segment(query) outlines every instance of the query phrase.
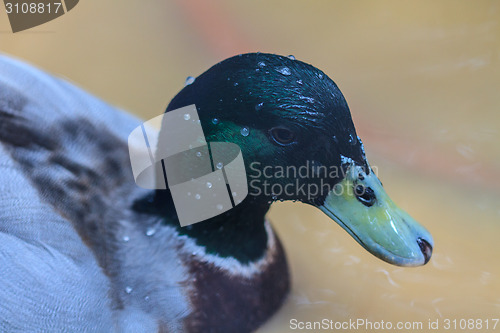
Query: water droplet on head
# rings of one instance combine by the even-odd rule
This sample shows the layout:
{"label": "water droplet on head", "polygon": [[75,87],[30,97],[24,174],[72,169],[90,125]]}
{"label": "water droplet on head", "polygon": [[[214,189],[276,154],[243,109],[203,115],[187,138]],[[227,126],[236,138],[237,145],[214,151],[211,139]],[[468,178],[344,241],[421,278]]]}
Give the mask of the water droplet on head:
{"label": "water droplet on head", "polygon": [[239,85],[238,82],[236,82],[232,85],[237,86]]}
{"label": "water droplet on head", "polygon": [[223,205],[221,204],[219,204],[215,207],[219,210],[222,210],[223,209]]}
{"label": "water droplet on head", "polygon": [[291,70],[287,67],[279,67],[275,69],[277,70],[275,71],[277,71],[282,74],[287,76],[291,75]]}
{"label": "water droplet on head", "polygon": [[299,96],[300,99],[307,102],[308,103],[315,103],[315,99],[311,97],[303,96]]}
{"label": "water droplet on head", "polygon": [[353,145],[356,144],[357,140],[354,136],[353,134],[349,134],[349,143]]}
{"label": "water droplet on head", "polygon": [[207,188],[212,188],[212,186],[213,186],[211,182],[207,182],[206,184]]}
{"label": "water droplet on head", "polygon": [[125,289],[125,291],[128,295],[129,294],[131,293],[133,289],[129,286],[128,285]]}
{"label": "water droplet on head", "polygon": [[223,168],[223,164],[224,163],[221,162],[217,163],[216,167],[218,168],[216,169],[220,169],[219,170]]}
{"label": "water droplet on head", "polygon": [[259,62],[258,65],[261,69],[262,68],[266,66],[267,65],[263,62]]}
{"label": "water droplet on head", "polygon": [[195,82],[195,78],[191,76],[188,76],[185,81],[185,86],[191,85],[191,84]]}
{"label": "water droplet on head", "polygon": [[200,198],[201,200],[201,195],[200,194],[196,194],[195,197],[195,199],[199,200]]}
{"label": "water droplet on head", "polygon": [[273,201],[277,200],[277,196],[276,195],[272,195],[272,199]]}
{"label": "water droplet on head", "polygon": [[202,155],[202,153],[201,152],[197,152],[196,155],[197,157],[201,157]]}
{"label": "water droplet on head", "polygon": [[240,132],[241,134],[241,135],[245,136],[245,137],[249,135],[249,128],[247,127],[243,127]]}
{"label": "water droplet on head", "polygon": [[212,121],[213,124],[215,125],[219,123],[219,119],[215,118],[213,118]]}
{"label": "water droplet on head", "polygon": [[128,236],[124,236],[123,239],[124,242],[128,242],[130,239],[130,237]]}
{"label": "water droplet on head", "polygon": [[144,299],[145,301],[149,301],[150,297],[149,296],[145,296]]}
{"label": "water droplet on head", "polygon": [[318,75],[319,79],[323,79],[323,77],[324,77],[322,73],[319,73]]}
{"label": "water droplet on head", "polygon": [[263,106],[263,102],[258,103],[255,107],[255,110],[258,111],[262,110]]}
{"label": "water droplet on head", "polygon": [[184,120],[189,120],[191,118],[190,114],[184,114]]}
{"label": "water droplet on head", "polygon": [[148,237],[153,236],[156,232],[157,230],[155,228],[151,227],[146,230],[146,234]]}
{"label": "water droplet on head", "polygon": [[303,81],[301,80],[297,80],[296,82],[301,85],[303,84]]}
{"label": "water droplet on head", "polygon": [[288,58],[292,60],[296,60],[296,59],[293,55],[289,55]]}

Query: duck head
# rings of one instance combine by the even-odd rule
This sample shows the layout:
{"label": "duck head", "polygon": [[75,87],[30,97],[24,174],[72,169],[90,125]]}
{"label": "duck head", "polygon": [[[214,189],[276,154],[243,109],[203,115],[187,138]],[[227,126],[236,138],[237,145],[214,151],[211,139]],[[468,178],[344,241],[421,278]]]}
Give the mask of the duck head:
{"label": "duck head", "polygon": [[416,266],[426,264],[431,257],[433,241],[428,231],[392,202],[367,161],[362,142],[357,135],[346,100],[337,86],[325,73],[310,65],[292,58],[262,53],[253,53],[233,57],[217,64],[188,84],[169,104],[167,112],[195,103],[207,141],[236,143],[241,149],[247,173],[249,194],[242,204],[257,205],[267,205],[276,200],[297,200],[317,207],[348,232],[357,242],[374,255],[387,262],[403,266]]}

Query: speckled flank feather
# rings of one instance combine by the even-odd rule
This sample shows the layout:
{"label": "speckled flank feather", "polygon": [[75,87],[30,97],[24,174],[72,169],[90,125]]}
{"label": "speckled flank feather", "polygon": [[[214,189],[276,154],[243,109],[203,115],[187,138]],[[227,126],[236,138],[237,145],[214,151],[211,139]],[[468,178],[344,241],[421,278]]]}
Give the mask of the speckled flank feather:
{"label": "speckled flank feather", "polygon": [[[146,226],[154,222],[150,217],[136,216],[128,208],[135,196],[141,195],[130,173],[126,136],[139,122],[126,114],[121,113],[68,84],[20,63],[0,57],[0,169],[0,204],[5,208],[0,210],[0,237],[4,240],[0,249],[0,284],[11,287],[0,289],[0,331],[46,330],[95,331],[134,331],[138,328],[156,330],[162,320],[170,332],[182,329],[182,318],[189,313],[187,298],[183,295],[180,285],[188,276],[176,257],[175,242],[169,241],[174,235],[166,229],[164,238],[153,241],[143,234]],[[130,241],[124,247],[117,237],[127,231]],[[127,293],[136,284],[141,286]],[[20,260],[11,260],[14,254]]]}

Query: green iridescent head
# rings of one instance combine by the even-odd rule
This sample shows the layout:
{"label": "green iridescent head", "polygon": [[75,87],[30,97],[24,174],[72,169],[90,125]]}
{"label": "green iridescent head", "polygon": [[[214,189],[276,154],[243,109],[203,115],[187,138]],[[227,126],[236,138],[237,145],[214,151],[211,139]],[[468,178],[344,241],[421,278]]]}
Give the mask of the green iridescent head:
{"label": "green iridescent head", "polygon": [[392,202],[368,164],[361,140],[357,136],[346,100],[337,86],[325,73],[310,65],[292,58],[269,54],[253,53],[233,57],[218,63],[181,90],[168,106],[167,111],[193,104],[196,106],[207,141],[236,143],[242,151],[248,179],[249,193],[245,201],[254,204],[264,204],[276,200],[297,200],[316,206],[338,223],[364,247],[379,258],[397,265],[414,266],[426,263],[431,256],[433,243],[432,238],[427,231]]}

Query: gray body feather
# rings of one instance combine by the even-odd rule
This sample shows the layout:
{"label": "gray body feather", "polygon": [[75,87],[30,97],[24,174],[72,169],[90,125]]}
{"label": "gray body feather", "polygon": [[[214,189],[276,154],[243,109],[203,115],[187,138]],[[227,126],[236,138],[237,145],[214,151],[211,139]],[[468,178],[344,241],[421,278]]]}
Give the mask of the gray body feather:
{"label": "gray body feather", "polygon": [[154,237],[145,236],[143,229],[156,221],[144,221],[144,228],[130,221],[139,218],[126,209],[135,195],[141,194],[130,175],[126,143],[128,135],[141,122],[127,114],[115,109],[62,80],[57,79],[21,62],[0,55],[0,327],[1,332],[64,332],[154,331],[162,328],[171,331],[181,331],[181,320],[189,311],[179,284],[188,275],[178,262],[174,249],[176,245],[174,231],[166,227]]}

